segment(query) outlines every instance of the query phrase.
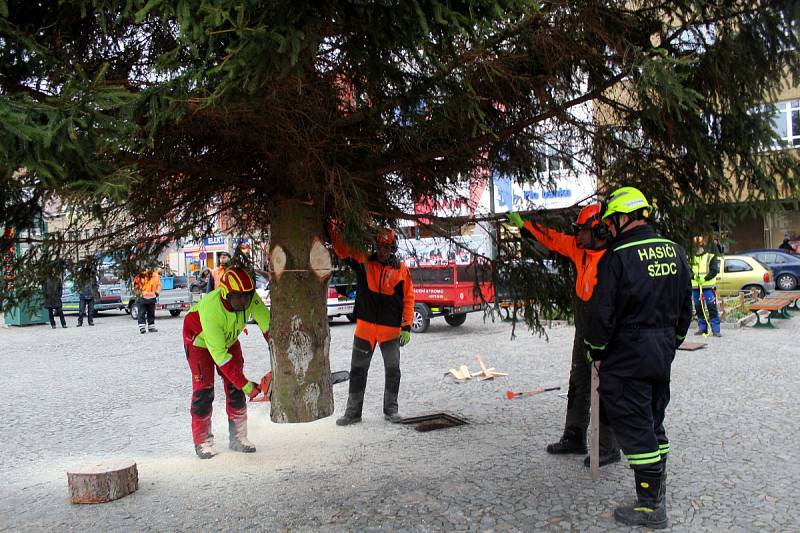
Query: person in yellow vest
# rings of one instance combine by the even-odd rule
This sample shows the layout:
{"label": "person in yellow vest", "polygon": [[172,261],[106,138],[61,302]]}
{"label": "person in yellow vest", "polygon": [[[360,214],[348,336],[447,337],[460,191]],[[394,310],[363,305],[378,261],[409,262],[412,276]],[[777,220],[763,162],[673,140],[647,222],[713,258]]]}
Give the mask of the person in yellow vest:
{"label": "person in yellow vest", "polygon": [[147,332],[157,332],[155,325],[155,308],[158,296],[161,290],[161,284],[160,277],[157,271],[147,266],[145,270],[134,278],[134,291],[138,308],[138,314],[137,321],[140,333],[143,334]]}
{"label": "person in yellow vest", "polygon": [[695,237],[696,251],[690,262],[692,271],[692,292],[695,310],[698,321],[698,328],[694,335],[708,335],[709,323],[714,337],[721,337],[719,315],[716,303],[715,283],[716,277],[719,272],[719,259],[716,255],[705,250],[705,239],[701,237]]}

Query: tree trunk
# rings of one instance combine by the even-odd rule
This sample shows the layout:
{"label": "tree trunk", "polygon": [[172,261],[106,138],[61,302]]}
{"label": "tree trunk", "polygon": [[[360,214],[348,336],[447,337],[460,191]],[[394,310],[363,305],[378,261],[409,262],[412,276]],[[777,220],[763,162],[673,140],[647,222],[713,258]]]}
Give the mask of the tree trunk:
{"label": "tree trunk", "polygon": [[270,248],[272,268],[270,284],[271,312],[270,340],[271,362],[273,373],[273,392],[271,406],[271,418],[273,422],[308,422],[329,416],[333,413],[333,400],[329,357],[330,335],[327,317],[327,282],[330,275],[330,257],[322,247],[320,233],[323,227],[322,214],[317,206],[297,201],[281,201],[274,207],[272,220]]}

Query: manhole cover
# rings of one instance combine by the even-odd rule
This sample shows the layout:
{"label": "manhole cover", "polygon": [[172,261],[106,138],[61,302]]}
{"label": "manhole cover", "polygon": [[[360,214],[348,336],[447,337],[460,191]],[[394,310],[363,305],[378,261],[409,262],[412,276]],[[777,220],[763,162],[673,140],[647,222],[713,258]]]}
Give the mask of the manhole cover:
{"label": "manhole cover", "polygon": [[469,424],[466,420],[447,413],[434,413],[420,416],[404,418],[401,424],[408,425],[414,425],[414,429],[419,432],[426,432],[436,430],[449,428]]}

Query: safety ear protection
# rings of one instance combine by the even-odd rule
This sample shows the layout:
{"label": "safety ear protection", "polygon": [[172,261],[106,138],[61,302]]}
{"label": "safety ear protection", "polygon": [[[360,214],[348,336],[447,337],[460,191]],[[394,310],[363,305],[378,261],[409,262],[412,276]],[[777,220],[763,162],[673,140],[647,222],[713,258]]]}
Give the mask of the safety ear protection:
{"label": "safety ear protection", "polygon": [[592,228],[592,235],[595,240],[607,240],[611,238],[610,233],[606,225],[600,220],[598,224]]}

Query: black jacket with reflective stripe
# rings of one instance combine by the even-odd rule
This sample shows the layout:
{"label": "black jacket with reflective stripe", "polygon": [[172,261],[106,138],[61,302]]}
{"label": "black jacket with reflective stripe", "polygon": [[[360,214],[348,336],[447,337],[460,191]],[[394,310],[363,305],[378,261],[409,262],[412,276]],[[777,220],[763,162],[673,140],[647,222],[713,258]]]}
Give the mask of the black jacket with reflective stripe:
{"label": "black jacket with reflective stripe", "polygon": [[657,366],[671,362],[678,339],[683,339],[690,325],[692,316],[691,274],[684,250],[677,244],[661,237],[647,224],[620,234],[609,246],[598,266],[598,282],[588,308],[586,331],[586,343],[595,349],[592,357],[605,360],[603,369],[614,359],[633,358],[632,364],[638,365],[641,357],[652,356],[660,361]]}

